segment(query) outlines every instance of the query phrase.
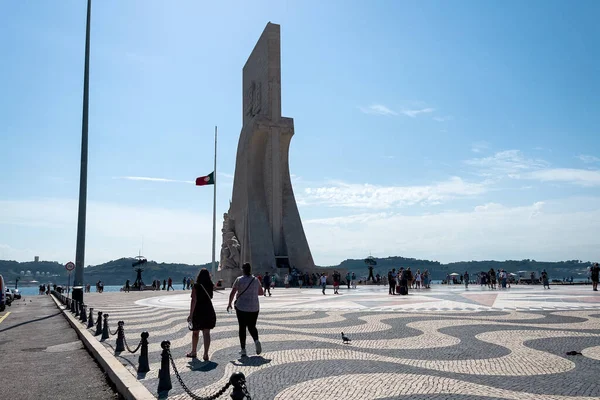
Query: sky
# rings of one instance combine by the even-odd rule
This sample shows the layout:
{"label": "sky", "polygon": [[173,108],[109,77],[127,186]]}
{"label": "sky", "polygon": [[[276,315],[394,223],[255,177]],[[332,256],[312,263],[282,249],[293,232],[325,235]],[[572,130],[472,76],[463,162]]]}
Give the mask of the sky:
{"label": "sky", "polygon": [[[214,127],[218,125],[217,190],[217,256],[220,245],[221,215],[229,209],[237,147],[242,121],[242,67],[268,21],[281,24],[282,115],[294,118],[295,131],[290,150],[290,169],[297,203],[314,260],[319,265],[333,265],[349,258],[396,255],[441,261],[526,259],[599,261],[600,255],[600,26],[598,1],[381,1],[288,1],[218,2],[129,0],[102,0],[92,5],[89,129],[88,204],[85,266],[141,254],[161,262],[205,263],[211,260],[213,187],[194,187],[193,179],[213,171]],[[0,11],[0,259],[74,261],[77,229],[86,5],[85,0],[52,2],[26,0],[1,2]]]}

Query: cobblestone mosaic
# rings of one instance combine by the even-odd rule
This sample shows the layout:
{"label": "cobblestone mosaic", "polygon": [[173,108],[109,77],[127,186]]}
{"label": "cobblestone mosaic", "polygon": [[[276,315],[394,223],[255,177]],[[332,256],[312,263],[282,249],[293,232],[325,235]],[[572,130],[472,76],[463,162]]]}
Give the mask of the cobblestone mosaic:
{"label": "cobblestone mosaic", "polygon": [[[247,346],[249,357],[240,358],[236,316],[225,312],[226,294],[214,294],[218,326],[213,330],[209,362],[184,357],[191,347],[191,335],[186,323],[190,292],[159,292],[86,294],[86,302],[96,310],[108,313],[111,329],[115,331],[118,320],[124,320],[128,343],[137,345],[142,331],[149,331],[150,372],[138,377],[151,392],[157,393],[161,340],[169,340],[176,365],[185,383],[199,395],[209,395],[221,388],[233,372],[240,371],[245,374],[253,399],[436,399],[600,399],[600,296],[595,296],[586,288],[561,288],[545,292],[532,287],[496,293],[492,303],[487,296],[481,305],[472,304],[478,295],[488,295],[488,291],[475,288],[468,292],[454,288],[443,288],[406,297],[387,296],[387,288],[372,287],[343,292],[341,296],[322,296],[319,289],[275,289],[271,298],[262,298],[258,327],[264,353],[256,356],[249,336]],[[116,356],[136,376],[137,356],[125,352]],[[171,400],[188,398],[173,375],[173,389],[168,393]],[[520,307],[497,307],[509,301],[518,302]],[[105,346],[114,348],[116,336],[104,341]],[[351,338],[350,344],[342,344],[341,331]],[[567,356],[568,351],[578,351],[581,355]],[[414,301],[426,297],[427,302]]]}

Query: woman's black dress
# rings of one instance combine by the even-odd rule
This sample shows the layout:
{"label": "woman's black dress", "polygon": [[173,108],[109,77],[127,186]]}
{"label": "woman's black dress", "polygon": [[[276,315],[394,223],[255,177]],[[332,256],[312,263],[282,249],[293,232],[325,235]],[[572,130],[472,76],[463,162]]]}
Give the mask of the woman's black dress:
{"label": "woman's black dress", "polygon": [[213,291],[213,287],[204,286],[204,290],[201,284],[198,283],[194,285],[196,299],[196,303],[192,319],[193,330],[213,329],[216,324],[216,315],[212,303]]}

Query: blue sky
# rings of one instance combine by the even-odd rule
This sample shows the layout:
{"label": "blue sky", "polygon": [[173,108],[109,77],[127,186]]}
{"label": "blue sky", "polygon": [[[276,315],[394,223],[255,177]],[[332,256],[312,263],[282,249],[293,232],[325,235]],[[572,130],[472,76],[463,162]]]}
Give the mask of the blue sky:
{"label": "blue sky", "polygon": [[[264,2],[128,1],[104,0],[93,3],[90,92],[88,221],[86,265],[137,254],[143,242],[145,256],[159,261],[208,262],[211,256],[212,190],[188,183],[212,170],[214,125],[219,127],[218,176],[218,216],[226,211],[231,194],[237,142],[241,128],[241,69],[268,20],[282,25],[282,114],[296,120],[289,161],[296,197],[315,261],[321,265],[334,264],[351,257],[399,255],[447,261],[480,259],[597,260],[600,243],[600,57],[598,52],[600,3],[592,1],[479,2],[331,1]],[[85,11],[85,0],[56,2],[20,1],[0,5],[1,94],[0,99],[0,259],[31,260],[34,256],[64,262],[74,259],[79,175]]]}

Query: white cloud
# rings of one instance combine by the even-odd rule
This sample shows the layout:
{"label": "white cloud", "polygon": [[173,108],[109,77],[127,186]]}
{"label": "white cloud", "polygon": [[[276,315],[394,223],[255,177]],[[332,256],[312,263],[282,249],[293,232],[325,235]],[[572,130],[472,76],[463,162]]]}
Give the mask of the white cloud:
{"label": "white cloud", "polygon": [[543,182],[564,182],[587,187],[600,186],[600,170],[590,170],[561,168],[555,168],[553,169],[547,169],[535,171],[525,174],[520,177],[527,179],[532,179],[539,180]]}
{"label": "white cloud", "polygon": [[581,160],[583,162],[589,164],[596,163],[600,162],[600,158],[594,156],[588,155],[580,155],[576,157]]}
{"label": "white cloud", "polygon": [[453,119],[453,116],[442,116],[444,117],[438,116],[436,116],[432,119],[438,122],[442,122],[449,121]]}
{"label": "white cloud", "polygon": [[517,174],[547,167],[548,163],[544,160],[527,158],[518,150],[509,150],[498,152],[492,156],[483,158],[477,158],[464,161],[467,165],[478,168],[478,173],[484,176],[499,175],[508,175],[512,177],[518,177]]}
{"label": "white cloud", "polygon": [[178,180],[162,178],[148,177],[128,176],[125,176],[121,177],[115,177],[112,179],[114,179],[137,181],[159,182],[166,183],[196,183],[193,181]]}
{"label": "white cloud", "polygon": [[369,251],[378,256],[398,255],[449,262],[462,260],[509,259],[522,259],[555,260],[575,259],[592,260],[597,256],[596,250],[600,245],[600,236],[596,235],[597,223],[600,219],[600,199],[596,199],[596,206],[589,211],[566,210],[560,202],[554,202],[550,208],[546,202],[537,202],[528,206],[508,207],[493,203],[475,207],[474,211],[450,212],[412,216],[395,213],[371,213],[333,218],[309,220],[305,222],[305,230],[316,262],[321,265],[333,265],[344,259],[364,257]]}
{"label": "white cloud", "polygon": [[374,104],[367,107],[359,107],[359,108],[363,113],[368,114],[380,115],[389,116],[393,116],[398,115],[398,113],[381,104]]}
{"label": "white cloud", "polygon": [[300,194],[299,199],[303,205],[312,205],[317,204],[331,206],[376,209],[385,209],[396,206],[421,204],[426,205],[437,204],[455,198],[476,196],[486,192],[488,188],[486,183],[469,183],[458,177],[453,177],[446,181],[424,186],[382,186],[367,184],[351,184],[343,182],[335,182],[330,186],[307,188]]}
{"label": "white cloud", "polygon": [[428,113],[432,113],[436,110],[432,108],[423,108],[421,109],[405,109],[401,110],[401,113],[412,118],[416,117],[420,114]]}

